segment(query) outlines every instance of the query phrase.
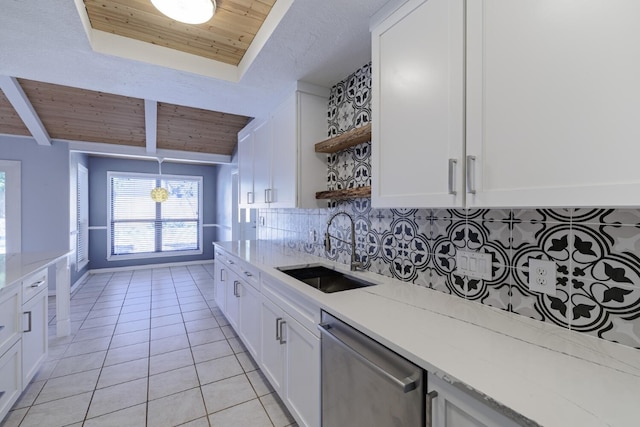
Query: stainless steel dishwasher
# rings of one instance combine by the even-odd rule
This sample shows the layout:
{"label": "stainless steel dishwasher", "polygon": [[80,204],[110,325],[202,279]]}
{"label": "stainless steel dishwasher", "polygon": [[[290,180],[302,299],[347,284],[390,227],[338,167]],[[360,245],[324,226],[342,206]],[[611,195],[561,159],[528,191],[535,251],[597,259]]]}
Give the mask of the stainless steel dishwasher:
{"label": "stainless steel dishwasher", "polygon": [[408,427],[425,425],[425,382],[424,373],[422,369],[328,313],[323,312],[319,329],[322,333],[321,338],[321,351],[322,427],[344,427],[348,426],[385,427],[397,426]]}

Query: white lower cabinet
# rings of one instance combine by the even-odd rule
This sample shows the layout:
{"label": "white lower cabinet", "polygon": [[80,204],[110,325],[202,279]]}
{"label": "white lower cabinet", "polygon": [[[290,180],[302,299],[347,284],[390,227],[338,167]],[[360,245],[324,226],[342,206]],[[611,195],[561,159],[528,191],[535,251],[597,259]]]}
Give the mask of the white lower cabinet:
{"label": "white lower cabinet", "polygon": [[261,321],[260,317],[261,303],[261,296],[259,291],[246,283],[239,281],[237,289],[239,304],[239,328],[238,332],[242,340],[249,351],[256,361],[259,361],[261,338]]}
{"label": "white lower cabinet", "polygon": [[477,399],[451,384],[428,372],[427,378],[428,392],[432,397],[432,406],[431,410],[433,427],[487,427],[491,426],[508,427],[515,427],[519,425],[494,409]]}
{"label": "white lower cabinet", "polygon": [[318,426],[320,417],[320,339],[314,335],[292,318],[285,316],[286,326],[285,331],[286,341],[285,364],[285,401],[300,425],[305,426]]}
{"label": "white lower cabinet", "polygon": [[284,321],[284,311],[267,298],[263,296],[262,299],[261,318],[262,340],[262,353],[260,362],[263,372],[277,393],[281,396],[284,388],[284,359],[285,351],[284,342],[280,340],[281,328],[281,322]]}
{"label": "white lower cabinet", "polygon": [[240,303],[238,291],[239,280],[237,278],[236,274],[229,271],[227,278],[228,279],[225,285],[225,310],[224,312],[227,319],[233,328],[238,332],[239,321]]}
{"label": "white lower cabinet", "polygon": [[214,299],[219,309],[223,312],[225,312],[226,302],[226,289],[228,276],[228,272],[222,260],[216,259],[214,262]]}
{"label": "white lower cabinet", "polygon": [[23,304],[22,310],[23,320],[22,347],[22,378],[23,384],[27,385],[34,376],[41,365],[47,357],[48,345],[48,331],[47,327],[48,309],[48,295],[47,288],[45,285],[38,294]]}
{"label": "white lower cabinet", "polygon": [[21,347],[21,343],[17,342],[4,353],[0,358],[0,422],[4,418],[18,398],[22,391],[21,361],[22,357]]}
{"label": "white lower cabinet", "polygon": [[262,300],[262,352],[261,365],[263,372],[281,398],[300,426],[319,426],[320,414],[320,339],[303,326],[281,308],[263,295]]}

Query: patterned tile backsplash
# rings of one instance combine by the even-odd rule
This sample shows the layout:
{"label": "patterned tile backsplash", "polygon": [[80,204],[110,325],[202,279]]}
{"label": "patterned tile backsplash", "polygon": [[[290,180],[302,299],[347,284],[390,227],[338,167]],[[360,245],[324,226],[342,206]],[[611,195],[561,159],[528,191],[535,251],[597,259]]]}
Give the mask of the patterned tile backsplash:
{"label": "patterned tile backsplash", "polygon": [[[640,349],[640,209],[492,209],[488,210],[386,209],[373,209],[368,198],[334,204],[327,209],[308,210],[294,209],[260,209],[258,239],[275,240],[301,251],[345,263],[349,263],[351,251],[349,245],[334,239],[331,252],[325,253],[322,240],[330,215],[340,210],[350,213],[356,222],[356,253],[368,270],[511,312]],[[334,87],[329,102],[329,135],[335,135],[368,122],[370,117],[370,65],[367,65]],[[370,184],[370,144],[364,143],[329,159],[329,189],[337,189]],[[529,258],[552,260],[557,264],[557,294],[550,296],[529,291],[527,286]],[[492,254],[493,280],[469,278],[455,272],[457,250],[477,251]],[[350,226],[345,216],[334,219],[330,232],[344,240],[349,240]],[[316,241],[312,240],[311,231],[315,231]]]}

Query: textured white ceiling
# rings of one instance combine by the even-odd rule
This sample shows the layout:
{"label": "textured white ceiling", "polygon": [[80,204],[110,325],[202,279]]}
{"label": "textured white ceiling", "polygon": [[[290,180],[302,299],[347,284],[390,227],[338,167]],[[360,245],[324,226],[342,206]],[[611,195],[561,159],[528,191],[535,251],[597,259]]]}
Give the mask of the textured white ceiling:
{"label": "textured white ceiling", "polygon": [[388,0],[295,0],[293,4],[250,68],[239,83],[232,83],[179,71],[92,52],[73,0],[0,0],[0,74],[46,82],[250,116],[261,116],[297,79],[329,88],[371,59],[369,20]]}

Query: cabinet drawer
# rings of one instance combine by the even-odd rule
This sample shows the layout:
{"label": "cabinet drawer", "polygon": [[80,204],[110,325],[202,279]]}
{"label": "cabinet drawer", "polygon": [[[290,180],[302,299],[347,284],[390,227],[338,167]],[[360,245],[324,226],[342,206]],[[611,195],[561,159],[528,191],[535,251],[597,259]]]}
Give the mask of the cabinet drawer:
{"label": "cabinet drawer", "polygon": [[21,347],[19,342],[11,347],[0,359],[0,421],[7,414],[20,395],[22,390],[21,375]]}
{"label": "cabinet drawer", "polygon": [[216,250],[216,258],[220,260],[234,272],[244,281],[248,284],[259,290],[259,270],[248,263],[226,253],[219,253]]}
{"label": "cabinet drawer", "polygon": [[279,306],[288,314],[297,321],[314,335],[319,336],[316,326],[320,321],[320,307],[305,298],[296,294],[292,291],[288,291],[287,286],[276,279],[263,274],[262,283],[262,294]]}
{"label": "cabinet drawer", "polygon": [[0,355],[19,338],[20,329],[19,315],[21,311],[20,290],[17,286],[14,290],[7,292],[0,293]]}
{"label": "cabinet drawer", "polygon": [[48,286],[48,269],[44,269],[28,277],[22,281],[23,289],[23,303],[27,302],[42,290]]}

